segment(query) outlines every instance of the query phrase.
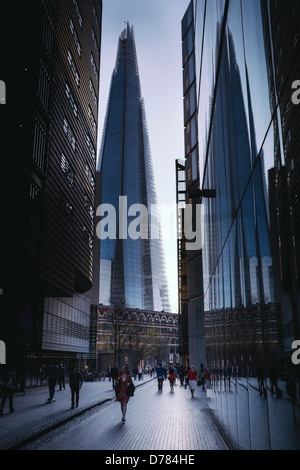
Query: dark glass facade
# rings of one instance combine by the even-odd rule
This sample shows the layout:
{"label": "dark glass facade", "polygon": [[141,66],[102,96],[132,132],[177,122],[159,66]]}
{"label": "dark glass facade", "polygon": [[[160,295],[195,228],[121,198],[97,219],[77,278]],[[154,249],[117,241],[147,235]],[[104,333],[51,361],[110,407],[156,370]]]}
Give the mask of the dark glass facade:
{"label": "dark glass facade", "polygon": [[[198,113],[196,71],[195,38],[195,23],[194,18],[193,5],[190,4],[182,21],[182,26],[181,30],[182,36],[183,101],[184,111],[184,146],[185,158],[184,163],[186,192],[185,201],[186,206],[182,206],[191,209],[192,213],[192,230],[195,232],[197,220],[196,206],[200,204],[200,198],[189,198],[189,192],[200,189],[199,158],[198,133]],[[188,334],[189,350],[188,361],[190,365],[196,365],[205,362],[204,323],[204,313],[202,273],[202,249],[192,249],[185,244],[178,244],[178,257],[182,258],[186,257],[187,265],[187,302],[182,307],[187,308],[188,326],[187,330]],[[188,222],[185,216],[185,211],[181,211],[182,227],[186,230]]]}
{"label": "dark glass facade", "polygon": [[[236,448],[249,449],[299,448],[291,426],[286,428],[286,441],[279,439],[280,427],[280,412],[270,388],[275,375],[284,397],[288,398],[286,390],[286,379],[293,377],[299,390],[299,368],[292,363],[292,342],[299,337],[299,293],[298,264],[299,178],[296,155],[299,149],[299,107],[292,103],[292,83],[299,79],[299,38],[300,8],[296,1],[196,0],[191,2],[182,23],[185,34],[183,44],[183,55],[187,63],[194,55],[195,71],[191,64],[184,74],[184,87],[190,85],[189,74],[196,79],[200,188],[216,190],[216,198],[202,200],[204,215],[202,260],[204,277],[197,280],[199,286],[203,283],[206,362],[212,370],[213,386],[210,392],[211,406]],[[257,405],[261,409],[259,426],[253,421]],[[228,371],[235,380],[235,389],[228,389]],[[188,118],[185,114],[185,127]]]}
{"label": "dark glass facade", "polygon": [[147,129],[144,104],[142,99],[133,28],[127,24],[119,39],[116,63],[112,76],[98,169],[102,174],[102,204],[109,204],[116,209],[116,238],[101,239],[100,270],[100,303],[107,305],[116,299],[123,299],[128,307],[169,312],[170,308],[164,262],[164,258],[157,211],[152,213],[148,221],[148,237],[133,239],[128,235],[128,228],[134,217],[128,217],[123,238],[119,234],[119,197],[126,197],[126,215],[129,208],[135,204],[143,204],[150,215],[150,207],[157,204],[155,185]]}
{"label": "dark glass facade", "polygon": [[[1,153],[1,180],[3,219],[7,228],[2,234],[1,248],[10,253],[0,267],[1,300],[2,338],[7,343],[7,356],[11,368],[23,374],[28,365],[36,371],[47,356],[66,357],[76,360],[78,352],[89,352],[88,300],[80,297],[92,288],[96,157],[99,75],[101,35],[102,1],[64,0],[22,1],[18,6],[17,12],[12,4],[3,5],[3,17],[14,26],[14,43],[19,51],[14,55],[13,46],[5,48],[2,55],[3,75],[10,104],[3,107],[5,116],[1,125],[5,136]],[[9,190],[10,204],[4,202],[7,198],[5,180],[13,182]]]}

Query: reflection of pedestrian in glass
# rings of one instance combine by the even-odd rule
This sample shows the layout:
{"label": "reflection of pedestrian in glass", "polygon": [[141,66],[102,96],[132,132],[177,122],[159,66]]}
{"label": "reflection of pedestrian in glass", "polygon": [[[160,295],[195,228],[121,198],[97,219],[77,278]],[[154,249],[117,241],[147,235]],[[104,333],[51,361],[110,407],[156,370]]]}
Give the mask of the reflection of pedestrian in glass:
{"label": "reflection of pedestrian in glass", "polygon": [[4,380],[2,390],[2,398],[1,402],[0,415],[2,415],[4,406],[7,399],[8,397],[9,403],[10,413],[14,412],[13,403],[13,394],[17,391],[18,387],[17,388],[17,383],[12,372],[11,371],[5,379],[4,377]]}
{"label": "reflection of pedestrian in glass", "polygon": [[229,391],[230,389],[231,381],[232,371],[232,367],[229,363],[227,367],[227,373],[228,379]]}
{"label": "reflection of pedestrian in glass", "polygon": [[203,364],[201,363],[200,365],[199,376],[202,387],[202,391],[205,391],[205,385],[206,373],[206,369],[205,369]]}
{"label": "reflection of pedestrian in glass", "polygon": [[293,416],[294,422],[298,422],[296,420],[295,406],[297,398],[297,391],[296,382],[294,376],[290,375],[287,379],[286,388],[287,394],[289,395],[292,405],[293,412]]}
{"label": "reflection of pedestrian in glass", "polygon": [[128,372],[128,370],[124,365],[121,370],[121,373],[118,379],[116,386],[116,401],[120,402],[121,404],[122,417],[122,421],[124,424],[127,410],[127,405],[130,397],[127,392],[127,388],[132,381],[132,379]]}
{"label": "reflection of pedestrian in glass", "polygon": [[79,403],[79,392],[82,386],[83,380],[82,374],[78,371],[77,367],[74,367],[73,371],[70,376],[69,383],[69,385],[71,389],[71,409],[74,409],[75,399],[76,397],[76,407],[78,407]]}
{"label": "reflection of pedestrian in glass", "polygon": [[258,367],[257,371],[257,375],[259,391],[260,397],[262,394],[262,392],[265,396],[264,378],[264,368],[262,364],[261,363]]}
{"label": "reflection of pedestrian in glass", "polygon": [[276,394],[278,387],[277,382],[277,378],[278,374],[277,373],[277,369],[276,364],[272,364],[270,368],[270,382],[271,392],[271,396],[273,396],[273,388]]}

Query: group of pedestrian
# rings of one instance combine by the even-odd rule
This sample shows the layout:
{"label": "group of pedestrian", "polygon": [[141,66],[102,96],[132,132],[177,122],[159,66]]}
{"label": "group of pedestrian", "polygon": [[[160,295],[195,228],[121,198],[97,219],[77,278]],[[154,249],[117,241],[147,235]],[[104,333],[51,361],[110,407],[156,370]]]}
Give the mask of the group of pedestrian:
{"label": "group of pedestrian", "polygon": [[[62,363],[58,365],[56,364],[51,364],[46,368],[46,372],[48,379],[49,397],[46,402],[47,404],[52,403],[55,401],[54,397],[56,384],[58,384],[60,390],[65,389],[66,369]],[[75,365],[70,374],[69,381],[69,385],[71,393],[71,409],[73,409],[76,403],[77,408],[79,404],[79,392],[82,386],[83,382],[83,377],[81,373]]]}

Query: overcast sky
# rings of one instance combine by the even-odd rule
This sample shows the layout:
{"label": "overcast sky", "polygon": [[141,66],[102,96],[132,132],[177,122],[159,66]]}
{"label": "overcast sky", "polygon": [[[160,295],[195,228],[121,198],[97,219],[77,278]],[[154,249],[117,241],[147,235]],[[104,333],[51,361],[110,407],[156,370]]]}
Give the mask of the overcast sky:
{"label": "overcast sky", "polygon": [[[119,36],[124,28],[127,21],[134,29],[142,93],[144,98],[152,158],[157,191],[158,203],[172,205],[176,203],[175,166],[175,159],[184,157],[182,62],[181,47],[181,22],[190,0],[103,0],[102,37],[99,120],[98,152],[101,141],[110,83],[112,73],[115,63]],[[177,256],[175,235],[168,237],[164,235],[164,242],[167,274],[173,311],[177,312],[178,305],[177,288]]]}

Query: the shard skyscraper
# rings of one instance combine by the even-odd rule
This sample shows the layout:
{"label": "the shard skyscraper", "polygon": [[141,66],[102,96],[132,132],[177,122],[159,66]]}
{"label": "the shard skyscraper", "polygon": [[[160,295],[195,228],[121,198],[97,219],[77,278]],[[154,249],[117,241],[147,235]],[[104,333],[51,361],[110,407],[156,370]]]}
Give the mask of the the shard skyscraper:
{"label": "the shard skyscraper", "polygon": [[[102,206],[108,204],[114,207],[116,212],[116,238],[110,237],[101,240],[100,267],[100,303],[109,306],[112,302],[122,300],[127,307],[149,310],[171,312],[170,306],[163,249],[157,211],[150,211],[157,203],[156,193],[146,121],[144,105],[141,90],[133,28],[128,23],[119,38],[116,62],[112,77],[98,165],[98,171],[102,173]],[[148,209],[148,237],[133,239],[129,236],[120,236],[118,219],[120,196],[125,206],[125,211],[128,216],[125,228],[122,233],[128,234],[128,226],[139,214],[130,217],[127,210],[135,204],[141,204]]]}

